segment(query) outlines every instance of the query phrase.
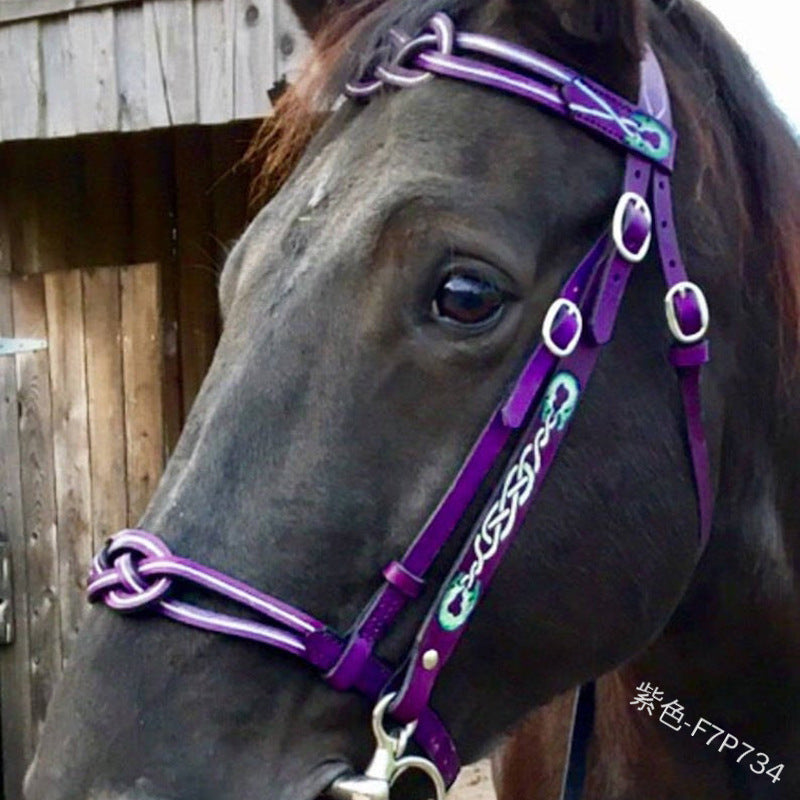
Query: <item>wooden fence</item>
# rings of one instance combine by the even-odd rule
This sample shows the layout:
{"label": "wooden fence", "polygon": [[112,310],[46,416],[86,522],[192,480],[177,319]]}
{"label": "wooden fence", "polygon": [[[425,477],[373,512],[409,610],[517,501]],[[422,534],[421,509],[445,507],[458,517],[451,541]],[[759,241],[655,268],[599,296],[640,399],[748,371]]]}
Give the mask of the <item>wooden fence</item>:
{"label": "wooden fence", "polygon": [[153,133],[5,145],[0,149],[0,173],[14,192],[0,198],[0,337],[46,339],[48,349],[0,358],[0,537],[7,541],[12,555],[16,635],[14,644],[0,647],[3,768],[6,800],[21,800],[21,786],[56,679],[70,652],[85,606],[85,576],[91,554],[110,532],[136,521],[150,497],[208,367],[220,332],[215,282],[228,245],[248,222],[247,173],[235,168],[253,128],[240,123],[222,128],[177,129]]}

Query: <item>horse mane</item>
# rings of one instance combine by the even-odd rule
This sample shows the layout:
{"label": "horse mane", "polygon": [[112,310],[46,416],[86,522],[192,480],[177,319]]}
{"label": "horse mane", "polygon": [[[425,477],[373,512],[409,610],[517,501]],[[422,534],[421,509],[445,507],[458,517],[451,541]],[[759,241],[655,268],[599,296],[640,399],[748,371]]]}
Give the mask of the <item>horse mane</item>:
{"label": "horse mane", "polygon": [[[742,276],[749,294],[759,296],[766,278],[758,268],[770,263],[769,281],[780,321],[780,346],[793,374],[800,361],[800,147],[788,123],[772,103],[767,92],[743,51],[714,17],[693,0],[654,0],[650,5],[651,30],[658,39],[659,29],[669,27],[681,42],[682,57],[671,56],[684,72],[682,104],[692,125],[692,136],[714,181],[731,181],[725,167],[733,160],[740,189],[732,192],[741,214]],[[297,83],[280,96],[273,115],[263,122],[245,157],[256,165],[257,175],[253,189],[254,200],[262,201],[271,196],[289,175],[340,94],[347,79],[364,68],[393,25],[408,30],[418,30],[435,11],[445,11],[457,20],[481,7],[481,0],[353,0],[342,4],[337,0],[315,36],[314,51]],[[713,98],[692,91],[686,76],[703,76],[710,84]],[[565,31],[550,31],[553,56],[563,57]],[[554,0],[544,0],[536,14],[558,25],[559,15],[550,7]],[[711,104],[721,116],[724,130],[708,130]],[[506,0],[520,14],[525,13],[521,0]]]}

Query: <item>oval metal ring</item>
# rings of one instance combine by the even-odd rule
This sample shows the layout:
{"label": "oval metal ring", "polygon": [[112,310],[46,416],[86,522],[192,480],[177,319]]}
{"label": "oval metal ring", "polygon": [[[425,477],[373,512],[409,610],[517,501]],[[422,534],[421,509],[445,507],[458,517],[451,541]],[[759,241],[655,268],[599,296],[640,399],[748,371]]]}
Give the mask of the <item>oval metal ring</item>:
{"label": "oval metal ring", "polygon": [[417,756],[402,756],[416,727],[416,721],[407,724],[396,734],[389,734],[383,723],[384,715],[397,694],[391,693],[381,698],[374,708],[372,716],[372,727],[376,742],[376,749],[372,759],[363,774],[348,773],[334,780],[326,791],[326,796],[336,800],[389,800],[391,788],[399,776],[409,770],[417,770],[427,775],[433,784],[436,794],[436,800],[445,800],[446,788],[444,780],[437,766],[430,760]]}
{"label": "oval metal ring", "polygon": [[431,762],[424,758],[416,756],[407,756],[402,758],[397,762],[395,772],[391,782],[391,786],[405,772],[409,770],[416,770],[425,774],[430,780],[434,787],[436,795],[436,800],[445,800],[447,790],[442,776],[437,767]]}
{"label": "oval metal ring", "polygon": [[[579,307],[572,301],[566,298],[560,297],[555,299],[546,313],[542,326],[542,338],[547,349],[556,357],[563,358],[573,354],[580,340],[583,329],[583,318]],[[576,320],[576,329],[570,341],[563,347],[558,345],[553,339],[553,327],[559,314],[563,310]]]}
{"label": "oval metal ring", "polygon": [[[612,236],[616,248],[625,260],[631,263],[639,263],[647,256],[652,239],[652,213],[649,206],[644,198],[636,192],[626,192],[620,197],[614,214],[612,226]],[[637,210],[643,214],[647,222],[648,232],[638,251],[631,250],[625,243],[623,225],[626,212],[630,203],[634,204]]]}
{"label": "oval metal ring", "polygon": [[[704,339],[707,333],[710,320],[710,312],[706,298],[701,288],[696,284],[690,281],[681,281],[670,288],[665,295],[665,311],[669,329],[676,340],[683,344],[694,344]],[[679,295],[683,297],[688,292],[694,293],[700,314],[700,328],[695,333],[687,334],[682,330],[674,305],[675,297]]]}

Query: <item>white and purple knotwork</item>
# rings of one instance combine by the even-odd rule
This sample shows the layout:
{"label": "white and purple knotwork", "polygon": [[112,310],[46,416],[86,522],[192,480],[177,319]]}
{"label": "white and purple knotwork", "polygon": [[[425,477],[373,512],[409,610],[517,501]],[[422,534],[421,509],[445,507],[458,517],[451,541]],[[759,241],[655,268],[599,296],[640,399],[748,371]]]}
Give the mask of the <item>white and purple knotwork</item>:
{"label": "white and purple knotwork", "polygon": [[562,432],[570,420],[577,406],[580,390],[578,379],[569,372],[561,371],[553,377],[543,398],[540,415],[542,422],[531,441],[522,450],[517,459],[506,472],[499,495],[484,516],[481,526],[473,541],[473,560],[468,572],[460,572],[448,586],[439,608],[438,620],[444,630],[453,631],[465,624],[477,604],[481,588],[480,577],[486,563],[496,556],[501,543],[513,532],[520,511],[531,498],[542,466],[542,455],[551,442],[553,431]]}

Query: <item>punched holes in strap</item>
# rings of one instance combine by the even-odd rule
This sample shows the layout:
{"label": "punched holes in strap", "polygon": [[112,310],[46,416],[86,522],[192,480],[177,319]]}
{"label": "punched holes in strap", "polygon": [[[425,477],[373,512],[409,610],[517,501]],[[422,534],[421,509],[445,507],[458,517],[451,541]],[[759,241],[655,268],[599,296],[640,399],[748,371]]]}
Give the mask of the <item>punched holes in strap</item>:
{"label": "punched holes in strap", "polygon": [[[348,690],[358,682],[372,654],[373,640],[361,630],[357,628],[348,640],[338,661],[324,676],[329,685],[340,691]],[[398,561],[391,561],[383,571],[383,575],[388,583],[410,599],[414,599],[420,595],[426,582],[414,574]]]}

